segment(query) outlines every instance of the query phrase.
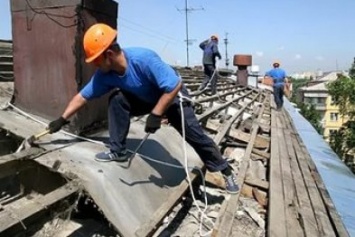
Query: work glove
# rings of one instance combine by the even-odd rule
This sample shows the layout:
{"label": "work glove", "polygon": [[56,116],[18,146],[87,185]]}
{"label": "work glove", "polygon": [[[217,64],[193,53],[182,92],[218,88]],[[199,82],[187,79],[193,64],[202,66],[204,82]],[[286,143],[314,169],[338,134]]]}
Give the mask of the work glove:
{"label": "work glove", "polygon": [[156,114],[151,113],[147,118],[146,122],[145,131],[147,133],[155,133],[161,126],[162,116],[154,115]]}
{"label": "work glove", "polygon": [[59,131],[64,125],[69,123],[70,122],[66,120],[62,117],[58,118],[58,119],[51,122],[49,124],[47,129],[49,129],[49,133],[51,133],[51,134]]}

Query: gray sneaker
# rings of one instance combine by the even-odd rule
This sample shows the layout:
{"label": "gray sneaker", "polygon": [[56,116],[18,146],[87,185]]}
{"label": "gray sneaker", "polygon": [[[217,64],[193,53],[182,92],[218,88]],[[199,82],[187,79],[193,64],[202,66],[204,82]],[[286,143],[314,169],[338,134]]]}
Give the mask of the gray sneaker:
{"label": "gray sneaker", "polygon": [[239,191],[239,187],[237,183],[236,182],[236,176],[233,172],[231,175],[227,176],[223,175],[225,181],[226,187],[226,191],[231,194],[237,194]]}
{"label": "gray sneaker", "polygon": [[115,161],[120,162],[124,162],[128,160],[129,158],[129,153],[126,151],[128,150],[125,150],[119,153],[113,151],[109,151],[103,152],[96,154],[95,159],[96,161],[105,162]]}

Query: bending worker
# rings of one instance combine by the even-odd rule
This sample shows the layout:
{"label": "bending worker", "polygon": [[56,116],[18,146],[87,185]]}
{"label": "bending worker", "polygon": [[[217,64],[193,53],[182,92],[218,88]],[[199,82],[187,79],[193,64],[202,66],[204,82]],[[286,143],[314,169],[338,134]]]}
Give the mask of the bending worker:
{"label": "bending worker", "polygon": [[[160,128],[163,115],[167,117],[172,126],[182,135],[181,110],[177,95],[180,90],[183,95],[188,96],[180,78],[170,66],[161,60],[159,56],[151,50],[143,48],[127,48],[121,49],[120,45],[116,43],[117,31],[107,25],[98,23],[93,25],[86,31],[83,41],[86,57],[85,62],[94,64],[98,68],[90,80],[79,93],[74,96],[67,106],[63,114],[56,120],[49,123],[49,129],[51,133],[57,132],[67,123],[69,118],[90,100],[101,96],[114,90],[109,99],[108,115],[110,142],[110,150],[96,154],[96,160],[105,162],[112,161],[125,162],[129,157],[126,147],[126,138],[128,134],[130,125],[130,117],[148,114],[145,127],[145,132],[154,133]],[[183,111],[185,121],[186,141],[192,146],[204,163],[209,171],[214,172],[221,171],[225,179],[227,192],[237,193],[239,188],[235,181],[236,176],[231,168],[212,139],[204,133],[198,121],[190,104],[184,104]]]}
{"label": "bending worker", "polygon": [[283,69],[280,68],[280,63],[276,60],[273,64],[273,69],[272,69],[265,74],[265,76],[268,76],[272,78],[273,82],[273,86],[274,98],[277,109],[277,110],[281,110],[283,103],[284,90],[285,86],[288,86],[287,82],[286,73]]}
{"label": "bending worker", "polygon": [[216,57],[218,57],[220,61],[221,57],[222,58],[220,53],[218,49],[218,36],[214,35],[212,35],[210,39],[203,41],[199,46],[203,51],[203,62],[205,78],[199,88],[200,91],[205,89],[206,87],[209,83],[210,81],[211,89],[211,93],[212,95],[216,94],[217,88],[217,78],[218,80],[216,73],[214,73],[216,69]]}

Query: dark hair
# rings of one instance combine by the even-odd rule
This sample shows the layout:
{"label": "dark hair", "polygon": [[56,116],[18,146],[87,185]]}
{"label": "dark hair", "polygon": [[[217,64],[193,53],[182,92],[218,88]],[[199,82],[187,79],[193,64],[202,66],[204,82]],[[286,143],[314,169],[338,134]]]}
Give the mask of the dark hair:
{"label": "dark hair", "polygon": [[117,53],[120,53],[122,51],[120,45],[119,44],[115,42],[116,43],[113,43],[107,48]]}

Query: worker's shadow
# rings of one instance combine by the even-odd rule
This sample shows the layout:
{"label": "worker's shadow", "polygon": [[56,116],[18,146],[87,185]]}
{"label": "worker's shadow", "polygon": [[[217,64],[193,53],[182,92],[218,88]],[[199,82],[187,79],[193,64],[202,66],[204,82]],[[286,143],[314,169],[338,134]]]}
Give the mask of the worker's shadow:
{"label": "worker's shadow", "polygon": [[[147,138],[149,139],[142,145],[137,153],[133,159],[131,165],[128,169],[132,172],[140,173],[146,171],[149,176],[148,176],[146,180],[128,180],[120,178],[121,182],[125,184],[130,186],[149,183],[153,183],[158,186],[162,188],[167,187],[173,187],[178,185],[185,179],[186,175],[183,164],[177,159],[158,142],[152,139]],[[135,151],[138,145],[141,143],[142,139],[131,139],[127,138],[127,148],[130,150]],[[157,175],[149,173],[149,169],[144,165],[147,164],[159,174]],[[117,164],[125,168],[128,166],[128,162],[123,163]]]}

